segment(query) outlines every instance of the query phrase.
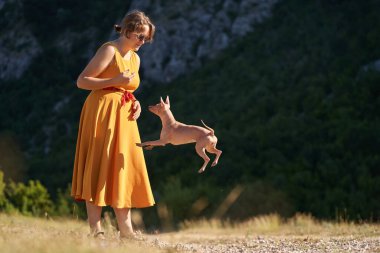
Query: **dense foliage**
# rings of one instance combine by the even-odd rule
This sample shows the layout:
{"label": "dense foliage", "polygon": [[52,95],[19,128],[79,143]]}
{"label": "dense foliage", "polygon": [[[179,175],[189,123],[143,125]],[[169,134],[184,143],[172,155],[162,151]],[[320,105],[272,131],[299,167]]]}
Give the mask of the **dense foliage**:
{"label": "dense foliage", "polygon": [[72,202],[71,197],[69,200],[67,195],[59,190],[55,203],[53,203],[47,190],[38,180],[30,180],[25,184],[20,182],[16,183],[12,181],[8,183],[4,183],[3,172],[0,170],[0,211],[12,214],[17,213],[30,216],[44,216],[48,219],[51,215],[58,216],[56,215],[76,218],[80,217],[85,218],[86,216],[83,208]]}
{"label": "dense foliage", "polygon": [[[289,215],[296,211],[307,212],[321,218],[380,219],[380,139],[379,135],[380,73],[365,66],[380,58],[380,34],[378,28],[380,24],[380,2],[375,0],[363,1],[313,1],[285,0],[276,5],[271,19],[256,27],[254,32],[239,40],[213,60],[206,62],[203,68],[166,85],[143,84],[142,92],[137,94],[144,107],[157,102],[160,96],[170,95],[172,112],[180,122],[200,125],[200,118],[214,129],[219,140],[218,147],[224,151],[218,166],[207,170],[203,175],[196,174],[203,161],[196,155],[193,145],[158,148],[145,152],[151,180],[157,202],[167,204],[176,221],[201,215],[212,216],[235,185],[243,185],[243,192],[226,214],[233,218],[245,218],[256,213],[273,212]],[[29,178],[42,180],[54,196],[57,187],[65,188],[70,181],[80,109],[87,93],[74,89],[75,78],[86,62],[65,56],[52,47],[45,53],[20,80],[7,82],[1,96],[1,129],[12,129],[22,143],[27,143],[30,136],[36,136],[30,158]],[[144,109],[139,122],[142,140],[158,139],[161,126],[158,118]],[[51,149],[47,152],[42,149],[46,135],[41,129],[47,125],[51,126]],[[51,109],[56,101],[70,95],[70,103],[58,112]],[[204,207],[194,213],[198,201],[203,199]],[[22,98],[22,107],[15,99]],[[67,28],[72,24],[62,23]],[[149,217],[155,215],[147,211]]]}

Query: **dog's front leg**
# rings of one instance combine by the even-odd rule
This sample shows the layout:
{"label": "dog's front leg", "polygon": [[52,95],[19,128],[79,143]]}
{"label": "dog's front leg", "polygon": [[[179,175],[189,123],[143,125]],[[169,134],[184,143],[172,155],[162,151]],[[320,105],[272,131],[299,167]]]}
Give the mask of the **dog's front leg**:
{"label": "dog's front leg", "polygon": [[137,146],[142,147],[147,150],[149,150],[153,149],[154,146],[165,146],[166,144],[166,142],[160,139],[161,140],[149,141],[141,143],[136,143]]}

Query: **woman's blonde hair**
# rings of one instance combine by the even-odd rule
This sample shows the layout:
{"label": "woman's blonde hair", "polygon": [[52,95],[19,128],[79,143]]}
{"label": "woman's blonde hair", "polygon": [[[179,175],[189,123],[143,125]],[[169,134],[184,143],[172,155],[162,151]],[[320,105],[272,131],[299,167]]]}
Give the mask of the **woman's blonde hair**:
{"label": "woman's blonde hair", "polygon": [[144,29],[144,25],[150,26],[149,27],[149,37],[147,38],[147,42],[152,42],[155,31],[155,27],[148,16],[146,16],[144,12],[138,10],[134,10],[126,14],[121,23],[121,25],[115,25],[114,27],[115,31],[128,37],[129,33],[134,32],[142,32]]}

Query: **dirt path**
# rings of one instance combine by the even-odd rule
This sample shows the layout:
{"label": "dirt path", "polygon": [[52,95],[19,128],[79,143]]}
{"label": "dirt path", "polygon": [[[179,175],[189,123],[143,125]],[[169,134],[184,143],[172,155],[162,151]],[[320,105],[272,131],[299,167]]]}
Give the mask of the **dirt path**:
{"label": "dirt path", "polygon": [[342,236],[338,237],[298,236],[241,236],[229,235],[216,236],[204,234],[194,234],[174,233],[172,234],[164,234],[156,236],[147,236],[147,243],[151,246],[166,250],[170,252],[174,251],[183,252],[221,253],[246,253],[250,252],[255,253],[271,253],[269,252],[283,253],[298,252],[296,253],[311,252],[315,253],[324,252],[340,252],[344,253],[351,252],[380,252],[380,237],[364,237]]}

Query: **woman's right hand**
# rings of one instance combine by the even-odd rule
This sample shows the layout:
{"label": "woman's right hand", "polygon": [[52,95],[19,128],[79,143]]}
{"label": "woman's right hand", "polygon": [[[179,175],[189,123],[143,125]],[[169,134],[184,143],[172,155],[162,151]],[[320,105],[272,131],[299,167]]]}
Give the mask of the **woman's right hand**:
{"label": "woman's right hand", "polygon": [[135,74],[134,72],[130,73],[129,69],[125,71],[120,73],[120,74],[115,77],[114,78],[116,83],[120,85],[124,85],[128,84],[132,81],[135,76]]}

